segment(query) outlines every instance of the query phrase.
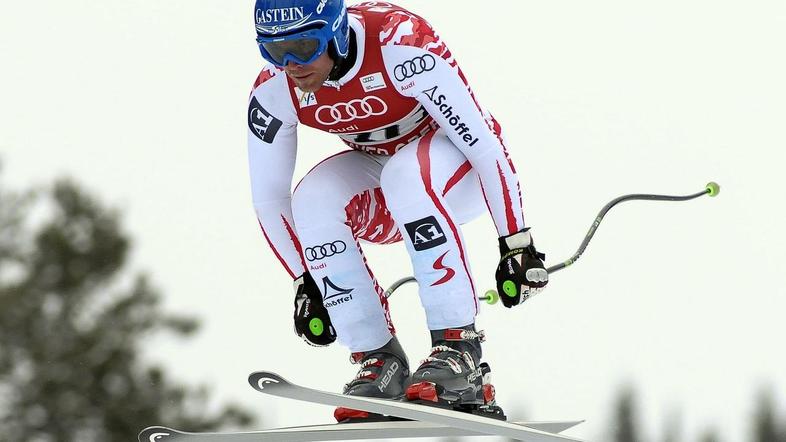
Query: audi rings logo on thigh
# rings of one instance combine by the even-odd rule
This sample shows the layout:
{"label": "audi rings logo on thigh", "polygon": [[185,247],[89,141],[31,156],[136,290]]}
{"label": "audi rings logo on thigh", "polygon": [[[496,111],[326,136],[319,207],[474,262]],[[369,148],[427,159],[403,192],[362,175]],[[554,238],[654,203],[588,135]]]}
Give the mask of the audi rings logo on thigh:
{"label": "audi rings logo on thigh", "polygon": [[397,81],[403,81],[416,75],[433,70],[436,66],[436,59],[430,54],[424,54],[426,55],[416,57],[394,67],[394,75]]}
{"label": "audi rings logo on thigh", "polygon": [[349,122],[355,120],[368,118],[372,116],[383,115],[388,109],[387,104],[380,98],[376,96],[368,96],[361,99],[355,99],[345,103],[338,103],[331,105],[323,105],[316,110],[315,117],[317,122],[323,125],[334,125],[343,122]]}
{"label": "audi rings logo on thigh", "polygon": [[339,254],[343,253],[347,248],[346,243],[340,240],[313,247],[307,247],[304,252],[305,257],[309,262],[319,260]]}

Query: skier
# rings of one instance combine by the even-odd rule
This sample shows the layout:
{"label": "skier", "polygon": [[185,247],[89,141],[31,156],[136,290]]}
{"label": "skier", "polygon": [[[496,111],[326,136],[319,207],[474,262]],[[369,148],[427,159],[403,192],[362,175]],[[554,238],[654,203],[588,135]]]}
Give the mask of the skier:
{"label": "skier", "polygon": [[[493,387],[484,382],[489,365],[481,364],[483,333],[474,328],[478,305],[460,226],[488,210],[496,226],[501,256],[495,275],[502,303],[510,309],[544,288],[549,278],[523,217],[519,183],[497,121],[481,108],[451,52],[425,19],[387,2],[374,1],[346,7],[343,0],[257,0],[255,7],[257,42],[263,58],[269,62],[255,81],[248,108],[250,174],[254,207],[266,240],[295,283],[294,331],[310,345],[325,346],[337,340],[351,351],[352,360],[361,366],[356,377],[345,385],[344,394],[411,400],[464,409],[494,411]],[[384,293],[364,259],[360,241],[388,244],[403,240],[412,262],[434,347],[418,367],[410,367],[407,356],[396,338]],[[305,175],[292,192],[291,187],[296,156],[298,123],[337,135],[350,149],[326,158]],[[368,417],[367,413],[339,408],[334,415],[340,421]]]}

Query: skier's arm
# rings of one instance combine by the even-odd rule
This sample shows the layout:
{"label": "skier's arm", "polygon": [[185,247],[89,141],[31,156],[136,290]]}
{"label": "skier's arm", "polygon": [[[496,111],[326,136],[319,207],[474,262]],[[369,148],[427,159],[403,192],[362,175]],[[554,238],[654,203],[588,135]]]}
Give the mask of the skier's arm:
{"label": "skier's arm", "polygon": [[391,15],[389,24],[381,36],[386,69],[397,90],[403,95],[414,97],[420,102],[467,158],[479,176],[489,210],[496,226],[499,236],[509,235],[524,229],[523,213],[518,179],[515,170],[506,153],[501,134],[501,129],[495,120],[480,107],[450,51],[424,20],[416,16],[398,13]]}
{"label": "skier's arm", "polygon": [[380,36],[386,69],[397,90],[403,95],[416,98],[436,121],[455,145],[461,150],[478,174],[486,202],[498,232],[501,256],[495,276],[503,304],[507,307],[518,305],[542,289],[549,281],[543,262],[544,256],[535,249],[529,230],[524,224],[520,187],[514,167],[507,154],[499,125],[493,117],[482,110],[452,54],[425,20],[409,13],[397,12],[389,15],[389,20]]}
{"label": "skier's arm", "polygon": [[272,250],[289,274],[294,280],[305,272],[305,267],[302,261],[299,242],[295,233],[291,207],[291,184],[294,171],[297,146],[296,126],[297,120],[294,108],[288,95],[285,76],[272,68],[265,68],[259,76],[249,99],[247,115],[248,123],[248,155],[253,205],[262,231]]}

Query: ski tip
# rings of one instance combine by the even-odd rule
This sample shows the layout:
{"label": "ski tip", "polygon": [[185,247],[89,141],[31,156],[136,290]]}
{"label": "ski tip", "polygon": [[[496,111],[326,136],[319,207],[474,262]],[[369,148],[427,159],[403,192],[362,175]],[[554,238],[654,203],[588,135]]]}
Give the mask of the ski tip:
{"label": "ski tip", "polygon": [[182,433],[176,430],[170,428],[159,426],[152,426],[141,431],[138,437],[139,442],[163,442],[176,441]]}
{"label": "ski tip", "polygon": [[261,392],[265,392],[265,388],[269,388],[278,385],[286,385],[290,384],[289,382],[280,376],[271,372],[261,371],[259,372],[255,372],[249,375],[248,382],[254,389]]}
{"label": "ski tip", "polygon": [[557,434],[574,427],[585,422],[584,420],[574,420],[572,421],[551,421],[531,422],[527,422],[521,423],[522,425],[541,431]]}
{"label": "ski tip", "polygon": [[583,420],[568,421],[562,422],[565,426],[564,430],[563,431],[573,427],[577,426],[586,422],[586,420],[582,419]]}

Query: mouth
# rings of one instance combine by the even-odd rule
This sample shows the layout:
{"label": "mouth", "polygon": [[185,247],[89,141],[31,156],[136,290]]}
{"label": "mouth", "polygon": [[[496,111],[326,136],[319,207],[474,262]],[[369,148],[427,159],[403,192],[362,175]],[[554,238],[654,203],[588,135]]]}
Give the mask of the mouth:
{"label": "mouth", "polygon": [[295,79],[296,80],[303,80],[313,75],[313,73],[308,73],[302,74],[289,74],[291,78]]}

